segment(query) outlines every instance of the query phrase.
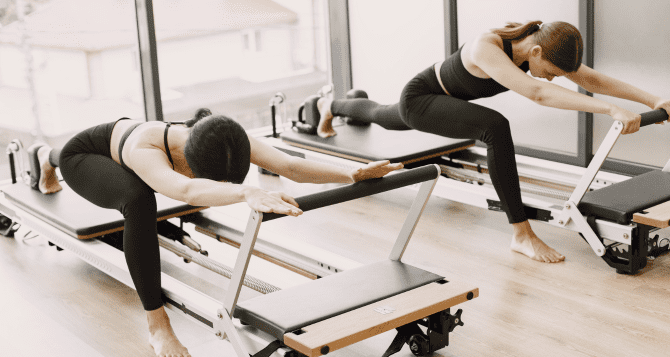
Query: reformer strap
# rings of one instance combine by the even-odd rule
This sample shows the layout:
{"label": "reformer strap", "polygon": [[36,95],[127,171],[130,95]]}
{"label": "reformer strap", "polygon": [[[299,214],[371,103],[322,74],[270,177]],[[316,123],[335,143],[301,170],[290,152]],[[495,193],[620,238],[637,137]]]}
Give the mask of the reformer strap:
{"label": "reformer strap", "polygon": [[276,340],[272,342],[267,346],[253,355],[250,354],[250,357],[269,357],[283,345],[279,340]]}
{"label": "reformer strap", "polygon": [[587,222],[588,224],[596,235],[597,236],[600,238],[600,233],[599,235],[598,227],[595,221],[596,220],[596,216],[594,215],[588,215],[587,218]]}

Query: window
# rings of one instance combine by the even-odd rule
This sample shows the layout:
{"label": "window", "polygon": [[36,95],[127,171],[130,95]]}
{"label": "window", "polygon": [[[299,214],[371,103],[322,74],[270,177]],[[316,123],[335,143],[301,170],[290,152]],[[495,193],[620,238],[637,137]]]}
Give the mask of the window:
{"label": "window", "polygon": [[[137,50],[137,35],[134,5],[133,1],[101,0],[10,0],[0,2],[0,107],[2,111],[0,118],[0,143],[4,148],[13,139],[19,138],[27,147],[37,140],[42,140],[54,146],[61,146],[75,133],[85,128],[125,116],[140,118],[144,117],[144,106],[141,93],[141,78],[138,65]],[[9,178],[6,155],[2,155],[0,161],[0,178]]]}
{"label": "window", "polygon": [[[665,98],[670,97],[670,90],[668,86],[670,75],[667,70],[668,56],[670,52],[670,27],[666,25],[665,15],[670,11],[670,3],[663,1],[655,1],[646,6],[635,6],[631,3],[619,0],[601,3],[597,3],[595,14],[595,69],[605,74],[633,85],[655,95]],[[621,136],[608,157],[651,166],[663,167],[668,160],[670,153],[670,125],[645,127],[635,134]],[[594,150],[596,150],[612,124],[612,117],[597,113],[594,117]],[[602,95],[595,94],[594,97],[612,103],[636,113],[642,113],[652,110],[643,104]]]}
{"label": "window", "polygon": [[[578,154],[578,115],[576,111],[570,111],[540,106],[514,92],[510,91],[490,98],[479,99],[472,102],[498,111],[509,119],[515,144],[524,147],[569,155]],[[459,46],[491,28],[504,27],[507,21],[523,23],[533,20],[540,20],[544,22],[563,21],[578,27],[579,23],[578,15],[579,4],[577,0],[567,0],[555,2],[541,2],[530,0],[521,0],[511,3],[486,0],[458,1],[458,26]],[[578,86],[564,77],[553,79],[553,83],[577,92]]]}
{"label": "window", "polygon": [[[0,105],[3,109],[3,129],[14,131],[18,137],[22,133],[30,133],[35,137],[48,141],[61,139],[90,126],[116,119],[123,116],[142,117],[144,112],[141,92],[141,79],[137,62],[137,39],[134,6],[132,2],[107,0],[92,2],[81,0],[25,0],[5,3],[0,31]],[[22,10],[16,5],[21,3],[28,5]]]}
{"label": "window", "polygon": [[295,117],[299,106],[307,96],[314,94],[328,82],[325,15],[325,0],[237,0],[227,1],[205,0],[155,0],[153,4],[163,113],[165,121],[180,121],[190,118],[199,107],[207,107],[215,113],[227,115],[238,121],[246,130],[271,126],[269,99],[278,92],[283,92],[287,98],[287,111]]}

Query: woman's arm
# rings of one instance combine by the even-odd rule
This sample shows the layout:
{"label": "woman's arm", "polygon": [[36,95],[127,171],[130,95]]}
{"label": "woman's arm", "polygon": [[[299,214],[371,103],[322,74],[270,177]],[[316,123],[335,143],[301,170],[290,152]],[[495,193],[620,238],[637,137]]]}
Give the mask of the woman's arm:
{"label": "woman's arm", "polygon": [[567,74],[566,77],[589,92],[601,94],[629,100],[644,104],[654,110],[661,108],[670,113],[670,101],[649,93],[632,85],[603,74],[589,67],[582,64],[576,72]]}
{"label": "woman's arm", "polygon": [[130,153],[128,163],[137,175],[155,191],[173,199],[195,206],[222,206],[242,202],[247,202],[251,208],[263,212],[271,212],[296,216],[302,213],[294,199],[286,194],[278,192],[269,192],[256,187],[196,178],[190,178],[174,171],[171,167],[164,152],[156,148],[136,148]]}
{"label": "woman's arm", "polygon": [[351,170],[328,164],[311,161],[292,156],[282,152],[265,143],[250,136],[249,138],[251,145],[251,162],[254,164],[294,181],[302,183],[352,183],[367,179],[381,177],[392,171],[399,169],[403,167],[402,163],[391,164],[387,161],[380,161],[371,163],[366,167],[361,169]]}
{"label": "woman's arm", "polygon": [[661,98],[636,87],[632,85],[605,75],[587,66],[582,64],[576,72],[568,73],[566,77],[586,90],[590,92],[606,95],[629,100],[644,104],[653,109],[656,109],[656,105],[661,102]]}
{"label": "woman's arm", "polygon": [[482,36],[473,43],[471,51],[471,60],[488,75],[502,85],[528,98],[541,105],[556,108],[606,114],[612,116],[614,120],[619,120],[624,124],[623,135],[639,130],[640,116],[627,110],[610,103],[576,92],[554,84],[533,79],[514,65],[500,47],[496,45],[492,36]]}

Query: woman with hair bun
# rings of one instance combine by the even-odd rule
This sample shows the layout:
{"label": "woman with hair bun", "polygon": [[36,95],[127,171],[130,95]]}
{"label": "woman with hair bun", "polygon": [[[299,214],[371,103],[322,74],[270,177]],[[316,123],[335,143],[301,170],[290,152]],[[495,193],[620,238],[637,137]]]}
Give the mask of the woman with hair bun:
{"label": "woman with hair bun", "polygon": [[670,102],[633,86],[595,71],[582,63],[583,41],[578,29],[566,22],[555,22],[544,24],[540,21],[533,21],[523,24],[510,22],[506,27],[491,30],[466,43],[444,61],[430,66],[407,83],[402,92],[399,104],[381,105],[367,99],[354,99],[332,100],[322,97],[317,104],[321,115],[316,134],[322,137],[337,135],[332,126],[333,116],[348,117],[358,121],[378,124],[388,130],[406,130],[413,129],[452,138],[480,140],[487,145],[487,163],[492,182],[513,230],[511,249],[540,262],[562,262],[565,257],[541,241],[532,230],[524,211],[520,190],[513,143],[508,119],[496,111],[470,102],[475,99],[488,97],[511,90],[541,105],[555,108],[607,114],[624,124],[623,134],[635,133],[640,127],[640,116],[616,105],[546,82],[537,80],[531,77],[548,79],[564,76],[590,92],[626,99],[645,104],[653,109],[663,108],[670,113]]}
{"label": "woman with hair bun", "polygon": [[157,356],[186,357],[190,355],[174,334],[162,302],[160,260],[156,221],[157,209],[154,191],[194,206],[221,206],[245,201],[253,210],[296,216],[303,214],[293,197],[281,192],[269,192],[243,183],[251,163],[297,182],[320,183],[351,183],[367,179],[381,177],[392,171],[402,168],[402,164],[391,164],[387,161],[374,162],[361,169],[351,170],[290,156],[248,135],[236,121],[222,115],[214,115],[207,109],[199,109],[193,118],[183,123],[146,122],[125,118],[90,128],[76,135],[60,150],[41,144],[34,144],[28,151],[31,157],[31,186],[45,194],[52,194],[62,189],[55,175],[55,168],[60,167],[63,178],[71,189],[89,201],[101,207],[120,211],[124,216],[123,249],[131,277],[147,315],[151,344]]}

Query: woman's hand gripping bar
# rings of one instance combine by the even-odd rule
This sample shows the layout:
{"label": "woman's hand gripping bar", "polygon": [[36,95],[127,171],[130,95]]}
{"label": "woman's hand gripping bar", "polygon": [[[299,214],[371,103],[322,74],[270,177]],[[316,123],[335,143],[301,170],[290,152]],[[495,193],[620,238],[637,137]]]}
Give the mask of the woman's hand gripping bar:
{"label": "woman's hand gripping bar", "polygon": [[641,122],[640,127],[656,123],[662,122],[668,120],[668,113],[663,109],[657,109],[649,112],[641,113]]}

